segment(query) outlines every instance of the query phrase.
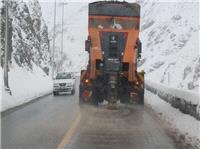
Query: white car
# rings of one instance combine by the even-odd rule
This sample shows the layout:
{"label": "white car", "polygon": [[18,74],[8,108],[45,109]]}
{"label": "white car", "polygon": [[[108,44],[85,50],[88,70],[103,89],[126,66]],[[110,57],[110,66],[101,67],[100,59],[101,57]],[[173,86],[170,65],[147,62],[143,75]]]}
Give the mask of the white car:
{"label": "white car", "polygon": [[72,76],[71,73],[57,73],[55,80],[54,78],[53,87],[53,93],[54,95],[58,95],[60,91],[61,92],[71,92],[69,93],[74,94],[75,92],[75,80]]}

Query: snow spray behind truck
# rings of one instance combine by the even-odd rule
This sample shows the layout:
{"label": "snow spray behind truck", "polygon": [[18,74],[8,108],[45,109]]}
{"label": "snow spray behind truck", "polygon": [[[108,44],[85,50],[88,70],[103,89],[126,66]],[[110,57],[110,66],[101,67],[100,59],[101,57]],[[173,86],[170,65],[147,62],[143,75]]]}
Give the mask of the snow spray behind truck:
{"label": "snow spray behind truck", "polygon": [[144,100],[144,72],[137,72],[137,63],[141,57],[141,43],[139,38],[140,24],[140,5],[135,3],[120,2],[112,1],[100,1],[89,4],[88,31],[88,38],[85,42],[85,49],[89,54],[89,62],[86,70],[81,70],[81,76],[79,90],[79,104],[87,103],[91,103],[97,105],[105,100],[106,100],[111,104],[115,104],[118,100],[122,103],[129,103],[135,101],[139,103],[143,104]]}

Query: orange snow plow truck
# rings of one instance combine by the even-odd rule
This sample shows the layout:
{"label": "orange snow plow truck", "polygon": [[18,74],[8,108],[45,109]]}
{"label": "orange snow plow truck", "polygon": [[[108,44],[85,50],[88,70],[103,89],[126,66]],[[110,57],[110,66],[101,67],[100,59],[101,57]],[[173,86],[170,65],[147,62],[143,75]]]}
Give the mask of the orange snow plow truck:
{"label": "orange snow plow truck", "polygon": [[81,73],[79,91],[79,103],[81,104],[88,103],[92,104],[97,105],[105,100],[109,102],[107,103],[113,104],[119,101],[122,103],[128,103],[137,102],[143,104],[144,102],[144,72],[137,72],[137,63],[141,57],[141,43],[139,38],[140,16],[140,5],[136,3],[132,3],[111,1],[100,1],[98,2],[94,2],[89,4],[88,30],[88,38],[85,42],[85,49],[89,54],[89,62],[86,70],[82,70]]}

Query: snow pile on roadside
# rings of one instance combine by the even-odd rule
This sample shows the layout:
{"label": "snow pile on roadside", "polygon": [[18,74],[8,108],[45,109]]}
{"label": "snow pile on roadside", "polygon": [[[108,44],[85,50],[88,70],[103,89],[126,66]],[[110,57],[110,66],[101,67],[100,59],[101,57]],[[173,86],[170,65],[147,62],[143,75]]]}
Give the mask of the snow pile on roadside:
{"label": "snow pile on roadside", "polygon": [[145,80],[145,84],[149,85],[159,90],[160,91],[165,92],[163,93],[169,94],[175,97],[178,97],[187,101],[187,102],[191,102],[191,104],[195,105],[199,105],[200,103],[200,94],[198,92],[196,93],[192,91],[188,90],[179,89],[171,87],[168,86],[163,84],[151,81],[147,79]]}
{"label": "snow pile on roadside", "polygon": [[13,95],[10,95],[6,92],[5,92],[3,88],[2,97],[2,102],[1,111],[5,111],[5,110],[22,104],[30,101],[36,98],[49,93],[52,92],[52,81],[50,77],[46,75],[42,69],[33,64],[33,70],[27,70],[18,66],[19,65],[13,64],[11,70],[10,68],[9,77],[9,84],[12,94]]}
{"label": "snow pile on roadside", "polygon": [[170,127],[171,128],[175,131],[177,136],[179,139],[179,141],[183,141],[185,145],[186,144],[191,144],[196,147],[199,148],[200,148],[200,121],[196,120],[196,119],[189,115],[184,114],[177,109],[173,108],[170,104],[164,101],[157,96],[148,91],[146,91],[145,94],[145,104],[146,104],[152,108]]}

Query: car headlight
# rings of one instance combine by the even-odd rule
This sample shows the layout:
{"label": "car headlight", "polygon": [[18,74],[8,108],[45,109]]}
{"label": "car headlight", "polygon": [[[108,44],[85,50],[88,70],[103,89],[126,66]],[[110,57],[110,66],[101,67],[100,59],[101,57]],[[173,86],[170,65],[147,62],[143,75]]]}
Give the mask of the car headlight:
{"label": "car headlight", "polygon": [[68,86],[72,86],[74,84],[72,83],[67,83]]}

